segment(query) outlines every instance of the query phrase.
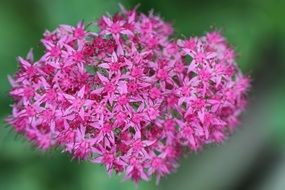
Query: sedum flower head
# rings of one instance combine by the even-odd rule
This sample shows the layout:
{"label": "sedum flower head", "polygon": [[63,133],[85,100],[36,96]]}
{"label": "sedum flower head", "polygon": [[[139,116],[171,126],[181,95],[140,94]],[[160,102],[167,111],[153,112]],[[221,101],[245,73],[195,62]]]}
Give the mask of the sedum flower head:
{"label": "sedum flower head", "polygon": [[223,142],[228,135],[238,125],[238,118],[246,104],[246,92],[249,86],[249,79],[241,73],[235,62],[235,54],[221,34],[217,32],[209,32],[206,36],[177,40],[170,38],[173,31],[171,25],[165,22],[151,12],[149,15],[140,14],[133,10],[123,10],[113,16],[103,16],[97,23],[99,29],[98,33],[89,32],[81,21],[75,26],[61,25],[54,31],[46,31],[41,41],[45,49],[44,55],[38,60],[34,61],[32,52],[25,58],[18,57],[20,66],[19,70],[14,77],[9,78],[12,86],[10,93],[14,100],[12,114],[7,121],[14,127],[17,132],[22,134],[39,148],[44,150],[54,147],[60,147],[77,158],[104,165],[108,173],[124,173],[125,177],[134,181],[147,180],[153,175],[159,179],[173,171],[177,166],[177,162],[185,148],[190,152],[199,150],[206,144]]}

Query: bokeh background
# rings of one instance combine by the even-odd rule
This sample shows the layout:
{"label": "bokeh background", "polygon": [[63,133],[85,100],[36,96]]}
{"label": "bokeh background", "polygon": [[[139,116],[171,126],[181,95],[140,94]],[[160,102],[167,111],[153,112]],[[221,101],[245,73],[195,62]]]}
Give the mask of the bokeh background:
{"label": "bokeh background", "polygon": [[129,8],[141,3],[139,10],[145,12],[153,9],[165,19],[173,24],[179,37],[193,35],[202,35],[210,29],[217,29],[221,30],[238,52],[238,62],[243,72],[251,75],[253,80],[248,109],[244,115],[242,124],[233,136],[227,140],[224,144],[206,147],[204,151],[186,157],[181,160],[181,164],[176,173],[162,179],[160,184],[156,186],[154,180],[140,183],[137,188],[132,182],[122,182],[122,176],[108,176],[103,167],[84,162],[72,161],[68,155],[61,154],[59,150],[54,150],[44,153],[34,149],[23,137],[17,135],[3,120],[10,112],[11,99],[7,95],[10,87],[7,80],[7,75],[15,72],[17,68],[16,55],[25,56],[29,48],[40,49],[39,39],[45,29],[53,29],[60,23],[75,24],[82,19],[87,22],[97,18],[102,14],[108,12],[112,13],[118,10],[119,1],[113,0],[0,0],[0,146],[0,190],[106,190],[129,190],[133,189],[142,190],[243,190],[251,189],[262,190],[285,190],[285,184],[285,21],[285,1],[279,0],[150,0],[121,0],[120,2]]}

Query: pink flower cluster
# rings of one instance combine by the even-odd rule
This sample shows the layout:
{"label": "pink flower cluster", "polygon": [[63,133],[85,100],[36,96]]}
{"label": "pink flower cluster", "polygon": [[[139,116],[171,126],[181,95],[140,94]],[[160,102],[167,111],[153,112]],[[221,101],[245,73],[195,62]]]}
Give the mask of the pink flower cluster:
{"label": "pink flower cluster", "polygon": [[88,32],[81,21],[77,26],[61,25],[54,31],[46,31],[42,40],[45,50],[44,55],[35,62],[31,51],[25,59],[19,58],[20,69],[10,81],[13,87],[10,93],[15,102],[13,106],[12,114],[7,121],[14,127],[17,132],[22,134],[39,148],[44,150],[57,146],[72,154],[74,158],[87,160],[104,165],[110,175],[112,171],[125,174],[126,179],[131,179],[136,182],[149,179],[153,174],[159,179],[177,168],[177,162],[183,151],[197,151],[207,144],[222,142],[238,123],[238,118],[246,104],[246,92],[249,86],[249,78],[242,75],[235,62],[235,54],[226,41],[218,32],[211,32],[202,37],[193,37],[182,40],[170,39],[173,30],[171,26],[152,13],[148,15],[138,13],[134,10],[123,10],[113,16],[103,16],[97,23],[99,29],[98,33]]}

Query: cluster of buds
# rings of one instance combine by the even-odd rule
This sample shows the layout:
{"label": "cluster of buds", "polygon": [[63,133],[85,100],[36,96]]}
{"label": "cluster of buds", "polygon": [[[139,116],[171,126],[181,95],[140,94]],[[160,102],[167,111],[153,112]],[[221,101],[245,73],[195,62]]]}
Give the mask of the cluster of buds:
{"label": "cluster of buds", "polygon": [[76,158],[104,165],[109,175],[113,172],[124,174],[126,179],[131,179],[135,182],[142,180],[147,180],[153,175],[157,176],[157,180],[173,171],[178,166],[177,161],[185,150],[191,152],[200,150],[204,145],[212,143],[221,143],[231,133],[238,123],[238,118],[246,104],[246,93],[249,86],[249,79],[241,73],[235,62],[235,54],[222,35],[216,31],[208,33],[204,36],[178,40],[171,38],[173,30],[170,24],[165,22],[151,12],[147,15],[139,13],[135,10],[122,10],[113,16],[104,16],[98,20],[97,25],[99,29],[98,33],[89,32],[81,21],[77,26],[61,25],[53,31],[46,31],[41,42],[45,48],[44,55],[35,62],[31,51],[26,58],[18,58],[20,68],[14,77],[9,77],[12,87],[10,94],[14,100],[12,108],[12,115],[7,119],[17,132],[22,134],[39,148],[44,150],[54,147],[59,147]]}

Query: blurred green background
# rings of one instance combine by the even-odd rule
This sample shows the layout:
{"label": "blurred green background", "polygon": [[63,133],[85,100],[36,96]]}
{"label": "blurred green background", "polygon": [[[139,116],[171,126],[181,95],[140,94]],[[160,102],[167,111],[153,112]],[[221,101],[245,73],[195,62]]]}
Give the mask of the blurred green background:
{"label": "blurred green background", "polygon": [[150,182],[141,182],[137,188],[132,182],[122,182],[122,176],[108,177],[103,167],[84,162],[72,161],[70,157],[55,150],[45,153],[36,150],[21,137],[16,135],[14,131],[4,123],[3,119],[9,114],[10,110],[11,99],[7,95],[10,87],[7,80],[7,75],[15,72],[17,67],[16,56],[25,56],[29,48],[40,49],[39,40],[45,29],[53,29],[60,23],[75,24],[82,19],[87,22],[98,18],[101,14],[108,12],[112,13],[118,10],[118,1],[112,0],[0,0],[0,115],[0,190],[80,190],[114,190],[129,190],[133,189],[142,190],[233,190],[255,189],[260,190],[285,190],[285,184],[285,21],[285,1],[279,0],[180,0],[121,0],[120,2],[129,8],[141,3],[140,11],[146,12],[152,9],[174,25],[178,36],[201,35],[211,29],[220,29],[235,48],[239,55],[238,62],[243,71],[251,75],[253,79],[248,109],[244,115],[242,124],[233,136],[226,141],[223,145],[206,147],[204,151],[189,156],[181,160],[181,164],[176,173],[162,179],[160,184],[156,186],[154,180]]}

